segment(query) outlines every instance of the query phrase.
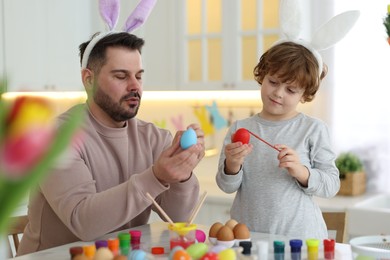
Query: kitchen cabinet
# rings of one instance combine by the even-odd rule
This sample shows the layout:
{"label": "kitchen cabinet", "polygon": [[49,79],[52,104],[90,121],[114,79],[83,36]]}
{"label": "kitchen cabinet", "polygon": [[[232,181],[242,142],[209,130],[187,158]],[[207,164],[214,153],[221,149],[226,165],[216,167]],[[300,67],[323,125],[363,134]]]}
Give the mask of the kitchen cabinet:
{"label": "kitchen cabinet", "polygon": [[157,1],[157,2],[148,19],[144,25],[139,30],[134,32],[136,34],[145,39],[145,45],[142,51],[143,63],[145,71],[143,79],[144,85],[144,90],[178,90],[178,67],[177,58],[179,54],[178,52],[177,31],[177,4],[182,1]]}
{"label": "kitchen cabinet", "polygon": [[4,72],[8,79],[8,91],[33,91],[56,90],[66,91],[83,89],[80,77],[80,69],[78,51],[79,44],[88,39],[91,34],[91,11],[91,5],[92,1],[68,0],[2,0],[4,29],[2,33],[5,53],[3,60]]}
{"label": "kitchen cabinet", "polygon": [[220,90],[229,89],[257,89],[258,85],[253,78],[253,69],[264,50],[268,49],[272,43],[279,38],[278,1],[268,0],[224,0],[208,1],[204,0],[192,1],[188,0],[178,2],[182,21],[179,25],[179,60],[180,65],[178,69],[179,85],[185,89],[207,90],[214,89]]}
{"label": "kitchen cabinet", "polygon": [[158,1],[147,21],[135,34],[144,38],[146,42],[143,52],[143,58],[145,71],[144,78],[144,90],[213,90],[236,89],[257,89],[258,85],[253,79],[253,69],[263,51],[279,38],[278,7],[278,1],[268,0],[216,0],[212,1],[200,0],[173,1]]}

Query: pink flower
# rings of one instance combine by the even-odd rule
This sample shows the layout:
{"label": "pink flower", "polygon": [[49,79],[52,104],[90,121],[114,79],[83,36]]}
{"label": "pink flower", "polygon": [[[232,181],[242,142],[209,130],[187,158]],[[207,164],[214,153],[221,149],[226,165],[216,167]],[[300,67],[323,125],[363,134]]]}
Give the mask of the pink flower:
{"label": "pink flower", "polygon": [[53,121],[53,112],[48,102],[42,98],[34,97],[21,97],[16,99],[12,106],[6,119],[5,135],[2,140],[2,145],[0,142],[0,152],[1,172],[11,177],[18,177],[35,165],[42,157],[49,148],[54,136],[55,132]]}

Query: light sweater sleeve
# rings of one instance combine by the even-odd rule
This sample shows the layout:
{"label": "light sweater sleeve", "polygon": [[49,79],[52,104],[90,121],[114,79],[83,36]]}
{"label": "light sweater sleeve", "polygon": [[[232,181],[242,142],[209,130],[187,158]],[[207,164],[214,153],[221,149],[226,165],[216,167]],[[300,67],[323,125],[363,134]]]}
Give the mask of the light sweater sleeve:
{"label": "light sweater sleeve", "polygon": [[320,197],[329,198],[335,196],[339,190],[340,186],[339,172],[335,164],[336,155],[332,150],[329,132],[327,126],[320,121],[317,121],[317,125],[316,130],[311,132],[310,136],[307,138],[310,147],[309,160],[303,163],[309,170],[310,174],[307,188],[303,189],[305,193]]}

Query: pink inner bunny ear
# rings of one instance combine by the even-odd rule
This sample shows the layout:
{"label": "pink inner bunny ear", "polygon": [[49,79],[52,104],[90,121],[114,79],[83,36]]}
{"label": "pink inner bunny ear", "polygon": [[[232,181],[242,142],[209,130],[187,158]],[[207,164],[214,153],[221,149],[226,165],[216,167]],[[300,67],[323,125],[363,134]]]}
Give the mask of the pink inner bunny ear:
{"label": "pink inner bunny ear", "polygon": [[120,4],[119,1],[121,0],[99,0],[99,6],[100,14],[104,21],[105,21],[109,28],[109,30],[113,30],[115,27],[117,23],[119,16],[119,8]]}
{"label": "pink inner bunny ear", "polygon": [[144,23],[148,17],[157,1],[158,0],[141,0],[140,2],[135,9],[130,15],[127,19],[123,30],[127,32],[129,32],[133,31]]}

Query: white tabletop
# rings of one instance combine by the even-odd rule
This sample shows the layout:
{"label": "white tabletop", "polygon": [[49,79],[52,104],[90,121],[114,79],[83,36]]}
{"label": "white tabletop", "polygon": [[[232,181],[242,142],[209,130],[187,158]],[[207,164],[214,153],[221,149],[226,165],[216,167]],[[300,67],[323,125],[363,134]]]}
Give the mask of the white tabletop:
{"label": "white tabletop", "polygon": [[[127,232],[130,230],[142,230],[141,244],[141,248],[149,253],[152,247],[164,247],[167,254],[169,253],[169,240],[168,223],[162,222],[155,222],[153,223],[122,231],[120,232]],[[94,243],[94,241],[89,242],[76,242],[49,249],[26,255],[14,258],[12,259],[21,260],[44,260],[48,259],[65,260],[70,260],[69,248],[76,246],[90,245]],[[256,250],[256,241],[268,241],[269,247],[269,252],[272,252],[273,241],[277,240],[281,241],[285,241],[286,247],[289,247],[289,238],[284,236],[267,234],[261,233],[251,232],[251,238],[254,250]],[[336,243],[335,258],[338,259],[352,259],[351,250],[350,245]],[[119,232],[115,232],[104,236],[96,240],[106,239],[116,237]],[[208,235],[209,228],[199,224],[197,228],[203,230]],[[302,247],[302,259],[305,259],[305,246]],[[319,259],[322,259],[323,255],[321,253],[321,246],[320,248]],[[272,254],[270,254],[268,259],[273,259]],[[288,260],[287,251],[286,252],[286,260]],[[168,259],[167,257],[158,259]],[[253,255],[255,255],[255,251],[253,251]]]}

